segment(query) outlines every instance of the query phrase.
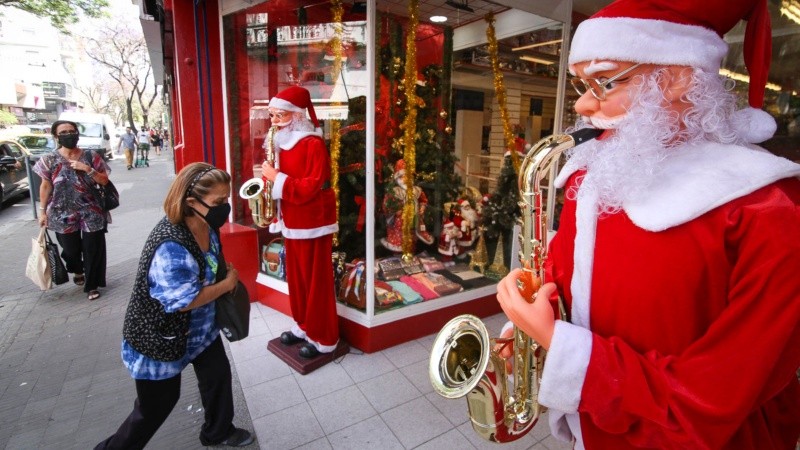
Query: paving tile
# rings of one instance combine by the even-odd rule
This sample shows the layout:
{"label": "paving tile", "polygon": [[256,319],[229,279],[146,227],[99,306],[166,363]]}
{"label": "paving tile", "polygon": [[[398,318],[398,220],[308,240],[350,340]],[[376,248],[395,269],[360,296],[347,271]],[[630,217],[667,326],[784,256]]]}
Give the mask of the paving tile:
{"label": "paving tile", "polygon": [[328,450],[333,449],[327,437],[324,437],[308,443],[297,447],[293,450]]}
{"label": "paving tile", "polygon": [[327,436],[330,443],[333,449],[351,450],[354,449],[375,449],[388,450],[403,449],[404,447],[390,429],[378,415],[370,418],[349,427],[333,433]]}
{"label": "paving tile", "polygon": [[457,430],[453,429],[430,440],[415,448],[415,450],[430,450],[453,449],[458,449],[463,450],[476,448]]}
{"label": "paving tile", "polygon": [[353,380],[339,364],[332,362],[312,372],[305,375],[292,371],[307,400],[311,400],[325,395],[343,388],[354,384]]}
{"label": "paving tile", "polygon": [[229,347],[233,356],[234,362],[238,364],[260,356],[269,353],[267,349],[267,344],[272,337],[267,328],[266,334],[254,335],[250,334],[248,337],[239,341],[229,343]]}
{"label": "paving tile", "polygon": [[253,420],[253,426],[258,436],[260,449],[291,449],[312,442],[325,436],[308,403],[302,403],[258,419]]}
{"label": "paving tile", "polygon": [[394,371],[360,383],[357,386],[378,412],[383,412],[402,404],[418,398],[422,395],[419,390],[398,371]]}
{"label": "paving tile", "polygon": [[449,421],[423,396],[380,414],[383,421],[392,431],[395,436],[405,448],[413,448],[449,431],[452,427]]}
{"label": "paving tile", "polygon": [[387,373],[396,369],[395,367],[382,352],[369,353],[356,353],[351,350],[340,362],[341,365],[356,383]]}
{"label": "paving tile", "polygon": [[340,390],[312,400],[308,402],[326,435],[360,422],[370,417],[376,416],[377,412],[359,390],[356,386],[349,386]]}
{"label": "paving tile", "polygon": [[429,371],[429,360],[424,360],[409,365],[399,369],[400,371],[421,393],[426,394],[433,391],[433,387],[430,380]]}
{"label": "paving tile", "polygon": [[292,370],[282,361],[265,349],[263,354],[254,358],[236,364],[236,369],[242,388],[246,388],[257,385],[264,382],[291,374]]}
{"label": "paving tile", "polygon": [[470,420],[466,398],[452,399],[445,398],[434,392],[432,392],[425,395],[425,396],[437,409],[441,413],[449,420],[452,425],[458,426]]}
{"label": "paving tile", "polygon": [[285,376],[261,383],[254,386],[244,388],[244,393],[247,400],[247,405],[251,419],[256,419],[295,405],[306,402],[301,390],[294,377],[289,374]]}
{"label": "paving tile", "polygon": [[410,341],[382,351],[382,352],[392,363],[396,367],[400,368],[416,362],[428,359],[430,354],[429,348],[424,347],[416,341]]}

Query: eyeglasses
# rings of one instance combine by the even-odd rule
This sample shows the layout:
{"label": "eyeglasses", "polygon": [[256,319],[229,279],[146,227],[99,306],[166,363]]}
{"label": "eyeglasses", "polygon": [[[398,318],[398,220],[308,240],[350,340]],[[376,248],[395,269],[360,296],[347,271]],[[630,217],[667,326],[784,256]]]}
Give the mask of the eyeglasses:
{"label": "eyeglasses", "polygon": [[623,83],[629,81],[629,79],[620,79],[624,76],[643,64],[638,63],[609,78],[598,79],[594,78],[589,78],[585,79],[577,77],[570,78],[570,82],[578,94],[582,96],[589,90],[596,99],[602,101],[606,99],[607,91],[614,88],[614,83]]}
{"label": "eyeglasses", "polygon": [[289,114],[284,112],[280,112],[274,113],[270,112],[269,115],[270,118],[276,118],[279,120],[288,115]]}
{"label": "eyeglasses", "polygon": [[77,132],[79,131],[73,130],[69,131],[65,131],[59,132],[56,134],[59,136],[67,136],[80,134]]}

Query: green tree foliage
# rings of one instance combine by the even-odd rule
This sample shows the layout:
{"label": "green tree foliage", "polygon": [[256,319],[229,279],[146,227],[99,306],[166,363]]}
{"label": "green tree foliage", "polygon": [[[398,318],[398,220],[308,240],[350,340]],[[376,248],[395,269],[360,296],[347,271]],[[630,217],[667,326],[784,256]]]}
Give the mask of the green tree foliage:
{"label": "green tree foliage", "polygon": [[6,6],[16,8],[33,14],[42,18],[49,19],[53,26],[65,34],[70,34],[70,25],[78,22],[81,14],[91,18],[97,18],[102,16],[109,5],[108,0],[0,0],[0,6]]}

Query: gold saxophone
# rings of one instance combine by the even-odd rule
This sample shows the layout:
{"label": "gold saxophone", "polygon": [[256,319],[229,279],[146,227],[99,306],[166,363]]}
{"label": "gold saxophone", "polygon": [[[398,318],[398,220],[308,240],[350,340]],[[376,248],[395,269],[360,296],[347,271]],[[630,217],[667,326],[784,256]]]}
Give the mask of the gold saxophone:
{"label": "gold saxophone", "polygon": [[[444,326],[434,341],[429,366],[429,376],[435,391],[446,398],[467,397],[469,413],[474,430],[487,441],[504,443],[519,439],[531,430],[546,409],[538,403],[539,384],[546,357],[546,350],[515,326],[513,336],[513,380],[510,391],[507,379],[506,361],[499,355],[499,348],[512,341],[508,339],[490,339],[485,324],[476,316],[467,314],[455,317]],[[570,135],[555,135],[542,139],[533,146],[521,164],[519,178],[521,217],[520,252],[519,257],[523,272],[518,285],[526,301],[532,302],[538,289],[545,281],[544,265],[547,255],[547,214],[544,207],[541,184],[553,162],[566,150],[598,136],[601,131],[593,129],[582,129]],[[567,318],[563,306],[559,305],[562,319]]]}
{"label": "gold saxophone", "polygon": [[[248,201],[254,224],[259,227],[264,228],[268,227],[276,213],[275,202],[271,195],[273,183],[262,176],[261,178],[255,177],[248,180],[241,186],[239,193],[240,197]],[[271,165],[275,167],[274,134],[278,127],[274,126],[268,130],[266,137],[265,150],[266,161]]]}

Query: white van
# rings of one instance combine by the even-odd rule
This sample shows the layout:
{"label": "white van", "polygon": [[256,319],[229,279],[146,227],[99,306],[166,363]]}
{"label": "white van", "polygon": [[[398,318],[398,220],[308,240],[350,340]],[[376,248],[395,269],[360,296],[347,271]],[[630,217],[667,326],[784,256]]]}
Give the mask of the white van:
{"label": "white van", "polygon": [[107,160],[113,159],[113,152],[110,133],[114,132],[115,125],[109,116],[104,114],[78,112],[74,111],[65,111],[60,114],[59,120],[65,120],[77,123],[80,132],[79,147],[85,150],[93,150],[99,153]]}

